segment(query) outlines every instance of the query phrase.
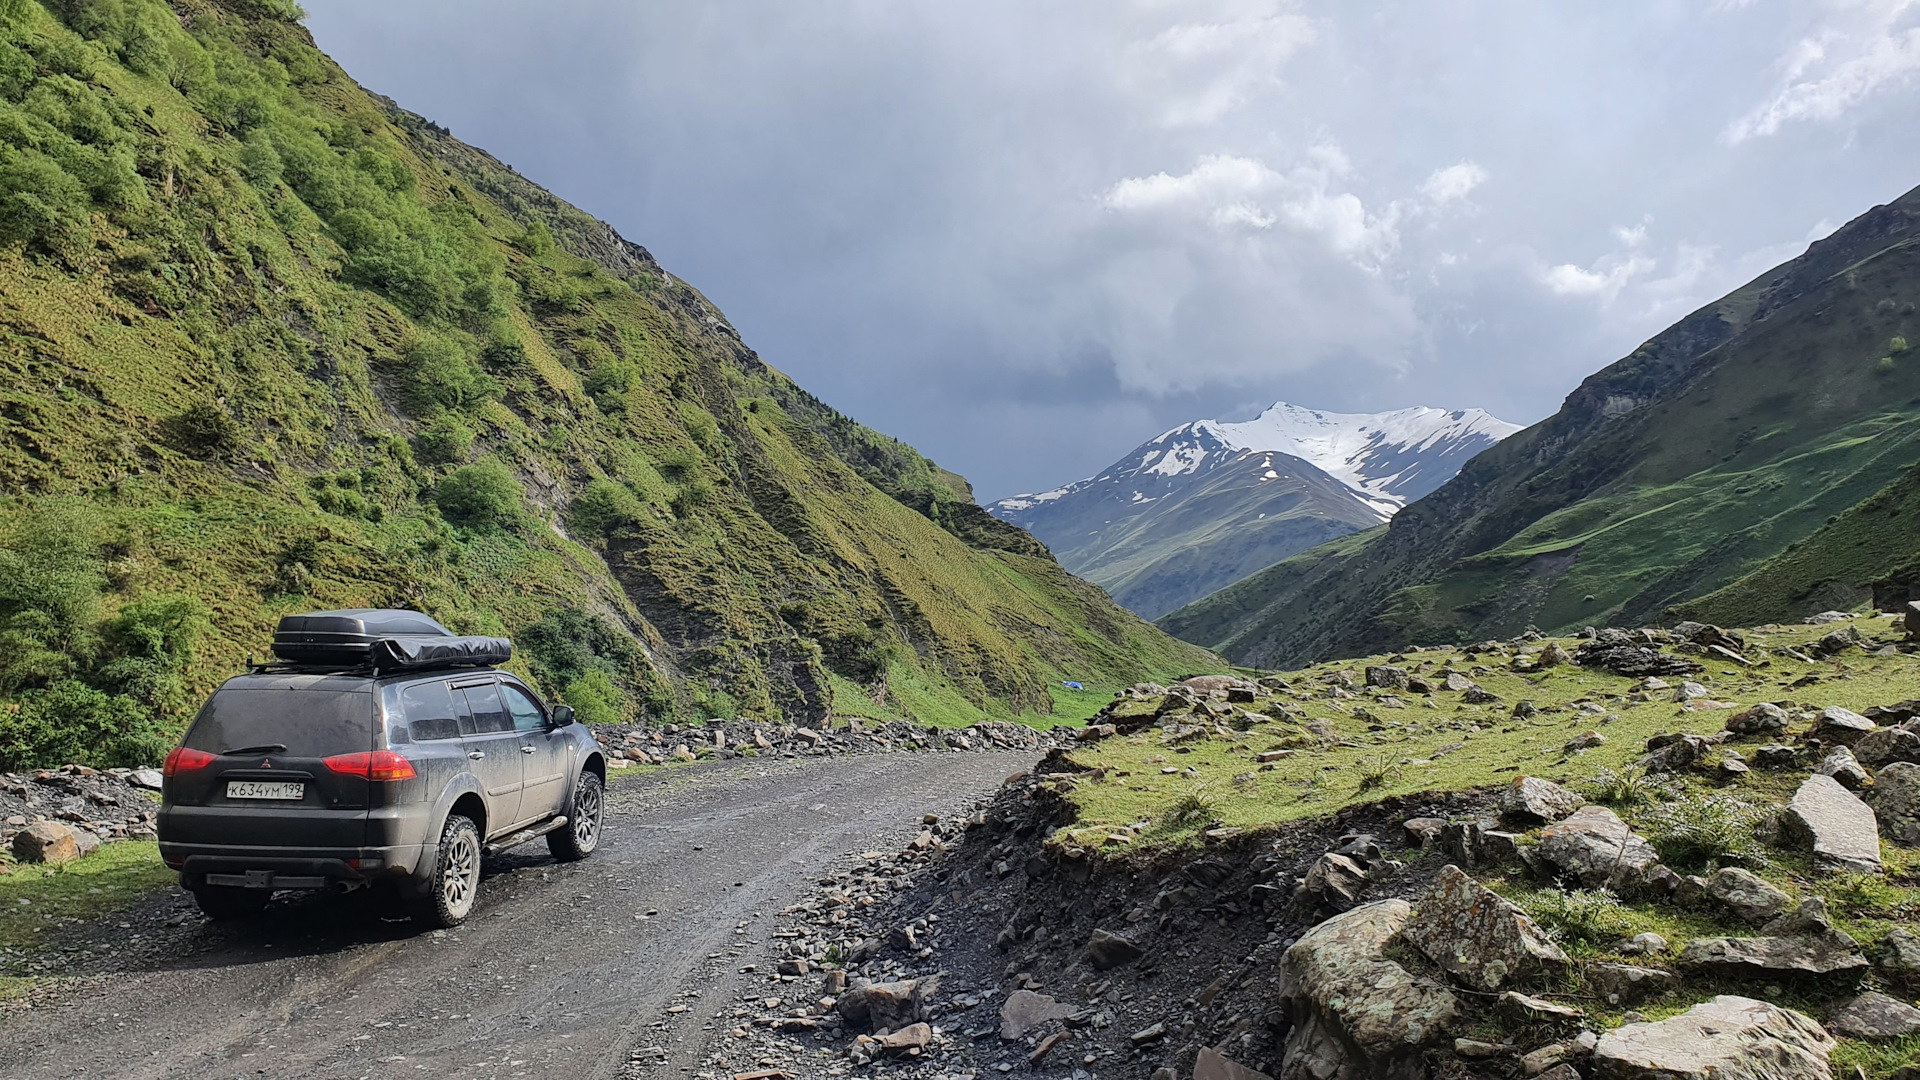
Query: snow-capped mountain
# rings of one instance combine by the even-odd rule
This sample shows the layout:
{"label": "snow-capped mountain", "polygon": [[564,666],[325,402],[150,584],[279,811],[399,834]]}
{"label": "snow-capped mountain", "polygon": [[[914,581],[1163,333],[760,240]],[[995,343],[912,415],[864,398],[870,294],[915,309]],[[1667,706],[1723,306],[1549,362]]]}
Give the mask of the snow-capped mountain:
{"label": "snow-capped mountain", "polygon": [[1418,407],[1377,414],[1335,414],[1279,401],[1250,421],[1197,420],[1161,434],[1094,477],[1051,490],[1003,499],[987,507],[995,516],[1024,527],[1050,546],[1065,568],[1104,586],[1122,604],[1152,619],[1320,542],[1382,523],[1401,507],[1444,484],[1473,456],[1521,428],[1476,409],[1455,411]]}

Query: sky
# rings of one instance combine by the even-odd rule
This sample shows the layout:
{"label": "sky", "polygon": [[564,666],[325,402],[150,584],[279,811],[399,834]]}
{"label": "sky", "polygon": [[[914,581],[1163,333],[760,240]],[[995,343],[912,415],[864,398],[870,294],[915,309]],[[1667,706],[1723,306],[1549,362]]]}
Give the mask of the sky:
{"label": "sky", "polygon": [[1548,417],[1574,385],[1685,314],[1792,256],[1845,221],[1920,184],[1920,0],[1613,0],[1605,4],[1247,0],[540,0],[304,0],[316,41],[364,85],[439,123],[616,228],[714,301],[760,355],[828,403],[970,477],[983,501],[1087,477],[1160,431],[1196,418],[1244,419],[1278,398],[1333,411],[1480,407],[1520,424]]}

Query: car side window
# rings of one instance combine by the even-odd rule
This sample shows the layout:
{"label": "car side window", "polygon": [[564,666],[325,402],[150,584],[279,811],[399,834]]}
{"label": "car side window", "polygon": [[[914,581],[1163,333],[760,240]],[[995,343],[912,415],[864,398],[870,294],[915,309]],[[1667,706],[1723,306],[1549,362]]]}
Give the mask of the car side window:
{"label": "car side window", "polygon": [[400,699],[410,736],[415,742],[456,738],[460,733],[455,704],[445,682],[436,681],[408,686],[402,689]]}
{"label": "car side window", "polygon": [[511,719],[502,706],[496,686],[492,684],[467,686],[463,690],[472,718],[473,733],[478,736],[513,731]]}
{"label": "car side window", "polygon": [[520,688],[507,684],[502,684],[501,688],[515,731],[524,732],[544,731],[546,725],[546,718],[539,706]]}

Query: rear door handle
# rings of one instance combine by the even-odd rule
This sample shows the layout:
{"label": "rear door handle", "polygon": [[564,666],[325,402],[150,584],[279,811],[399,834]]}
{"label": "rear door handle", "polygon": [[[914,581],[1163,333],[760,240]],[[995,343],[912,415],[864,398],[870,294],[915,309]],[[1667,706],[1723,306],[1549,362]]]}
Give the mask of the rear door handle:
{"label": "rear door handle", "polygon": [[470,759],[477,760],[484,758],[485,756],[484,752],[476,751],[469,751],[467,755]]}
{"label": "rear door handle", "polygon": [[524,745],[520,748],[522,753],[529,754],[535,753],[535,748],[529,745]]}

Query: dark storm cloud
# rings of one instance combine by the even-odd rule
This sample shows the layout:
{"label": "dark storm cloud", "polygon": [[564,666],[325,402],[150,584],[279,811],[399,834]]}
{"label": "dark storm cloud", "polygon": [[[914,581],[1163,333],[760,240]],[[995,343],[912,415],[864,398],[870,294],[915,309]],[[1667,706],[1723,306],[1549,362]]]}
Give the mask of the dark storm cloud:
{"label": "dark storm cloud", "polygon": [[1920,9],[1906,0],[1562,5],[1289,3],[1282,0],[759,3],[733,0],[675,3],[309,0],[309,27],[347,70],[620,228],[719,303],[763,356],[857,419],[909,440],[995,497],[1085,476],[1157,431],[1200,415],[1245,413],[1277,397],[1340,410],[1477,405],[1520,423],[1546,416],[1578,380],[1684,313],[1800,250],[1808,239],[1920,182],[1913,76],[1920,67]]}

